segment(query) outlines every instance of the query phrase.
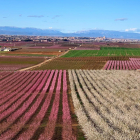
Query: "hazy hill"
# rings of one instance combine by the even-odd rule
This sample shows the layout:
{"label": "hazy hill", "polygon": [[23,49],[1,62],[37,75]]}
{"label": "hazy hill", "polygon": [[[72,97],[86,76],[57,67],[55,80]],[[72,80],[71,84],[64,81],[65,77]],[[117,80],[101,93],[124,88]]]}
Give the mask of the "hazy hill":
{"label": "hazy hill", "polygon": [[108,38],[121,38],[136,39],[140,39],[140,34],[137,33],[123,32],[108,30],[95,30],[81,31],[74,33],[63,33],[57,30],[49,29],[45,29],[29,28],[25,28],[13,27],[3,26],[5,27],[0,27],[0,34],[7,35],[32,35],[49,36],[68,36],[85,37],[102,37],[104,36]]}

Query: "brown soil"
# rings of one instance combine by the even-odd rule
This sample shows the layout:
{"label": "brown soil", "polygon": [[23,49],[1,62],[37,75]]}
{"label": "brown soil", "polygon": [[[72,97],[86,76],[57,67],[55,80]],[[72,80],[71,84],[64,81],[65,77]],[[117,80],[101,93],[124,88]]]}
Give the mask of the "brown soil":
{"label": "brown soil", "polygon": [[45,63],[40,67],[35,68],[35,70],[39,70],[52,69],[61,69],[65,70],[72,69],[102,69],[107,61],[110,60],[129,60],[129,57],[74,57],[68,58],[60,57],[55,59],[54,59],[46,63]]}
{"label": "brown soil", "polygon": [[9,56],[7,57],[0,57],[0,64],[6,64],[4,65],[8,64],[13,65],[18,64],[22,65],[20,64],[30,64],[35,65],[39,63],[40,63],[45,60],[42,56],[42,59],[41,57],[37,58],[39,57],[36,58],[30,57],[30,60],[28,56],[27,58],[25,57],[13,57]]}
{"label": "brown soil", "polygon": [[46,55],[60,55],[64,53],[62,52],[10,52],[6,54],[38,54],[41,55],[39,54]]}
{"label": "brown soil", "polygon": [[58,70],[63,69],[63,70],[74,69],[102,69],[106,62],[107,61],[66,61],[54,59],[55,60],[50,61],[45,64],[41,65],[43,66],[37,67],[33,70],[38,70],[53,69],[60,69]]}

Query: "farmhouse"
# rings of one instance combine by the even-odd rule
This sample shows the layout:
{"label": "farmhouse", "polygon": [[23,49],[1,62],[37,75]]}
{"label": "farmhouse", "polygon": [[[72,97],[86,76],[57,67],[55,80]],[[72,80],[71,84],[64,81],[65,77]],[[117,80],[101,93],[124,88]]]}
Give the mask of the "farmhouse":
{"label": "farmhouse", "polygon": [[14,51],[20,49],[18,48],[9,48],[3,47],[5,48],[0,48],[0,51]]}
{"label": "farmhouse", "polygon": [[3,51],[11,51],[11,48],[4,48]]}

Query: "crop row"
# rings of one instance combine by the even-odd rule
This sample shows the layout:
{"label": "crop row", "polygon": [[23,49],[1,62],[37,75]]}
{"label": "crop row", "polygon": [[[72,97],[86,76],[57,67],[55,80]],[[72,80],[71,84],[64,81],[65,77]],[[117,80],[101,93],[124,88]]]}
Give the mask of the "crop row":
{"label": "crop row", "polygon": [[17,46],[20,46],[29,44],[33,44],[33,42],[26,42],[22,41],[20,42],[0,42],[0,46],[5,47],[10,47],[15,46],[13,47]]}
{"label": "crop row", "polygon": [[32,49],[61,49],[59,50],[63,49],[67,49],[66,50],[70,48],[71,47],[68,47],[64,46],[64,47],[60,45],[56,45],[52,46],[39,46],[27,47],[25,48]]}
{"label": "crop row", "polygon": [[11,74],[12,74],[12,72],[2,71],[4,72],[0,72],[0,80],[4,79],[6,77]]}
{"label": "crop row", "polygon": [[[101,61],[116,60],[128,60],[131,58],[124,56],[113,56],[115,57],[111,56],[113,57],[108,56],[104,57],[105,56],[101,57],[98,57],[95,56],[91,57],[71,57],[61,58],[63,57],[55,59],[61,61],[61,60],[66,61]],[[136,58],[134,59],[138,59],[140,58]]]}
{"label": "crop row", "polygon": [[101,50],[123,50],[121,51],[126,50],[135,50],[139,51],[140,49],[140,48],[132,48],[120,47],[100,47]]}
{"label": "crop row", "polygon": [[31,58],[29,59],[33,58],[32,59],[36,58],[40,58],[36,56],[30,56],[22,55],[18,55],[14,54],[16,55],[13,55],[9,54],[11,55],[7,54],[3,56],[0,56],[0,58],[19,58],[17,59],[21,58],[22,59]]}
{"label": "crop row", "polygon": [[140,58],[128,58],[131,60],[136,61],[140,61]]}
{"label": "crop row", "polygon": [[100,47],[78,47],[74,50],[100,50]]}
{"label": "crop row", "polygon": [[138,59],[131,59],[131,61],[111,61],[113,60],[107,61],[107,62],[104,67],[103,69],[106,70],[114,70],[112,69],[117,70],[133,70],[140,69],[140,61],[135,61]]}
{"label": "crop row", "polygon": [[[62,93],[62,106],[63,104],[62,111],[63,113],[62,118],[63,122],[62,123],[62,139],[76,139],[72,131],[72,125],[70,111],[67,94],[67,83],[66,70],[62,71],[54,70],[46,70],[44,71],[20,72],[16,72],[12,73],[8,72],[1,72],[0,75],[4,76],[0,80],[0,139],[15,139],[24,140],[32,139],[36,137],[41,140],[50,139],[54,138],[55,132],[55,128],[57,124],[58,115],[59,109],[59,105],[61,104],[60,99]],[[37,132],[41,129],[41,131]]]}
{"label": "crop row", "polygon": [[140,120],[139,115],[140,111],[139,109],[140,105],[139,100],[140,80],[137,78],[140,77],[139,72],[133,71],[118,71],[90,70],[69,70],[69,77],[72,97],[76,114],[80,125],[87,139],[101,140],[102,139],[106,140],[111,139],[119,139],[123,140],[128,139],[133,139],[137,140],[140,139]]}
{"label": "crop row", "polygon": [[6,65],[2,64],[1,66],[0,64],[0,71],[14,71],[24,68],[31,66],[33,66],[29,64],[23,65],[25,64],[21,65],[9,65],[11,64]]}

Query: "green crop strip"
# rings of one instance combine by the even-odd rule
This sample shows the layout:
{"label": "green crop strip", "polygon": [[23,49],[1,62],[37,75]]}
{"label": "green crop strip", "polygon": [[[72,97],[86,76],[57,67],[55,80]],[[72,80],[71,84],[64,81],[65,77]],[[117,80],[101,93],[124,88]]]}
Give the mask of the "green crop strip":
{"label": "green crop strip", "polygon": [[61,57],[81,57],[96,56],[140,56],[140,49],[138,48],[134,49],[136,48],[118,48],[116,47],[112,49],[113,48],[105,47],[101,47],[101,50],[72,50],[68,52],[68,53]]}

